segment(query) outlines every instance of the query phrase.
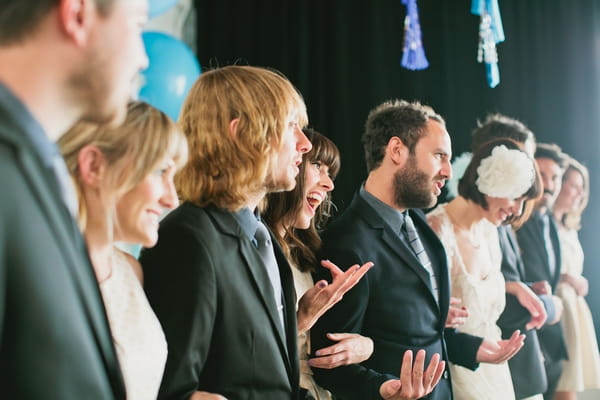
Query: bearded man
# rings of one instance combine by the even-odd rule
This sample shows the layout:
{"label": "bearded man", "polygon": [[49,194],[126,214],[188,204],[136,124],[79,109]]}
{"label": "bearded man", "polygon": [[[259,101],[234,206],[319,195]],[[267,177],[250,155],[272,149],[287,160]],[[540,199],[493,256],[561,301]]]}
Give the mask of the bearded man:
{"label": "bearded man", "polygon": [[[520,347],[519,338],[497,342],[461,333],[454,327],[446,328],[450,301],[448,268],[444,248],[434,232],[429,227],[420,209],[434,206],[446,180],[451,177],[451,141],[443,119],[430,108],[419,103],[396,100],[383,103],[370,112],[362,139],[369,173],[367,179],[346,211],[324,231],[321,257],[344,266],[372,260],[375,266],[341,301],[324,315],[311,330],[312,348],[319,349],[328,344],[325,332],[354,332],[373,338],[374,354],[363,363],[335,368],[331,370],[313,369],[317,382],[341,399],[452,399],[450,376],[445,363],[450,361],[471,369],[477,368],[479,362],[502,362]],[[423,379],[403,380],[400,386],[397,379],[412,372],[414,356],[414,367],[421,368],[425,365]]]}

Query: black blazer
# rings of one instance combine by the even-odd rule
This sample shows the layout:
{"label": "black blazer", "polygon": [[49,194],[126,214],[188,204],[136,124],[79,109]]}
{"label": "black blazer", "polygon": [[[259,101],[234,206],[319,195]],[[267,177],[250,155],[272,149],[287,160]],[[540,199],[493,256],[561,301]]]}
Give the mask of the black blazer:
{"label": "black blazer", "polygon": [[255,247],[232,214],[213,207],[201,208],[189,203],[183,203],[160,223],[158,244],[154,248],[143,250],[140,260],[144,269],[146,294],[163,327],[168,344],[168,359],[159,395],[159,399],[186,399],[196,390],[218,393],[230,399],[280,400],[297,398],[299,374],[296,338],[297,334],[295,293],[290,267],[274,239],[285,301],[286,331],[282,332],[270,282],[264,265]]}
{"label": "black blazer", "polygon": [[[379,399],[379,386],[388,379],[397,379],[400,371],[402,358],[405,351],[423,349],[427,350],[427,362],[434,353],[439,353],[443,358],[473,369],[478,365],[475,360],[476,352],[483,339],[460,333],[453,329],[444,329],[449,305],[449,278],[445,251],[440,241],[428,225],[422,212],[414,210],[409,211],[438,276],[439,307],[430,286],[429,276],[409,247],[360,195],[356,195],[353,201],[344,213],[324,231],[321,258],[329,259],[343,268],[373,260],[374,266],[360,282],[335,306],[323,316],[311,330],[312,349],[318,349],[331,344],[325,337],[326,332],[354,332],[372,338],[374,342],[374,353],[368,360],[359,365],[352,365],[329,370],[313,369],[317,382],[329,390],[339,399]],[[441,382],[427,399],[449,400],[452,396],[447,372]],[[323,273],[318,278],[329,277]]]}
{"label": "black blazer", "polygon": [[[517,236],[519,245],[522,250],[522,256],[525,272],[525,277],[526,281],[531,282],[545,280],[549,282],[554,292],[560,278],[561,262],[561,251],[556,224],[551,215],[550,220],[550,235],[555,255],[555,271],[551,275],[548,265],[548,254],[544,242],[542,227],[537,211],[517,232]],[[547,362],[552,363],[568,358],[561,321],[553,325],[545,325],[538,333],[543,354]]]}
{"label": "black blazer", "polygon": [[[502,331],[502,337],[507,340],[517,328],[527,336],[522,348],[514,357],[509,360],[509,365],[515,393],[517,400],[547,391],[547,379],[536,329],[526,330],[525,326],[531,319],[530,313],[519,303],[516,296],[506,293],[506,305],[504,310],[497,322]],[[502,272],[506,281],[515,281],[525,283],[525,271],[516,237],[513,230],[510,226],[502,226],[497,229],[502,253]],[[554,304],[550,301],[544,301],[548,296],[539,296],[545,304]]]}
{"label": "black blazer", "polygon": [[125,391],[100,292],[80,233],[62,200],[58,183],[52,170],[46,166],[26,136],[25,129],[14,120],[10,112],[0,105],[0,185],[3,189],[0,204],[0,398],[21,399],[51,398],[56,399],[125,399]]}

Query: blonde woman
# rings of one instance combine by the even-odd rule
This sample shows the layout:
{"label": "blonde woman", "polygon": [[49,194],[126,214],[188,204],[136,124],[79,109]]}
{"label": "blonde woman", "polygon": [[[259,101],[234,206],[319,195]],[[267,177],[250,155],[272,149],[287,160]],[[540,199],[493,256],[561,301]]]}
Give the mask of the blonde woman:
{"label": "blonde woman", "polygon": [[115,242],[139,243],[150,248],[156,243],[159,217],[164,210],[174,208],[178,203],[172,177],[187,159],[187,144],[184,136],[169,117],[146,103],[134,102],[129,104],[125,122],[116,128],[86,123],[78,123],[60,139],[59,144],[79,195],[79,221],[85,237],[90,256],[105,305],[126,388],[127,398],[131,400],[145,400],[156,399],[167,356],[167,346],[162,329],[146,298],[142,287],[143,279],[140,264],[131,256],[115,247]]}
{"label": "blonde woman", "polygon": [[569,358],[563,364],[563,370],[555,394],[554,400],[575,400],[578,393],[588,389],[600,389],[600,363],[599,352],[591,313],[585,299],[588,292],[588,283],[586,278],[582,276],[584,255],[577,233],[581,226],[581,216],[587,205],[589,197],[589,177],[587,168],[572,158],[568,158],[567,167],[563,175],[561,189],[553,207],[553,214],[558,226],[558,235],[561,246],[561,276],[556,292],[563,302],[562,325]]}

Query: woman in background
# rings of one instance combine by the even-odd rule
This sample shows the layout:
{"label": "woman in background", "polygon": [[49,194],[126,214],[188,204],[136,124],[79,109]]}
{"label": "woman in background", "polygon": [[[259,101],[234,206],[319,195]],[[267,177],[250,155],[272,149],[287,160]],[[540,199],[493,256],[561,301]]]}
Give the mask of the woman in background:
{"label": "woman in background", "polygon": [[589,195],[589,177],[587,168],[572,158],[569,158],[567,168],[563,176],[561,189],[553,207],[553,214],[557,224],[560,243],[562,264],[561,269],[561,277],[556,292],[563,302],[562,324],[568,351],[568,360],[564,361],[562,374],[559,380],[554,400],[573,400],[577,398],[576,392],[581,392],[587,389],[600,389],[600,363],[598,346],[595,334],[595,330],[590,310],[584,298],[588,292],[588,280],[582,276],[584,260],[584,255],[577,233],[581,226],[581,216],[588,203]]}
{"label": "woman in background", "polygon": [[[290,192],[272,193],[267,196],[263,217],[277,238],[292,267],[296,295],[300,302],[306,301],[303,295],[315,285],[311,274],[319,264],[315,254],[321,243],[317,229],[323,226],[330,214],[331,208],[330,193],[334,187],[333,181],[340,169],[340,159],[339,150],[330,139],[311,129],[303,129],[304,133],[312,144],[312,150],[304,155],[295,189]],[[300,386],[317,400],[332,399],[331,394],[316,384],[312,376],[311,368],[334,368],[338,366],[362,362],[370,356],[373,350],[372,340],[357,334],[341,333],[328,333],[329,339],[339,342],[317,352],[318,358],[310,359],[310,335],[308,329],[320,315],[316,315],[304,323],[305,318],[298,314],[298,340],[300,363]],[[323,261],[322,266],[331,270],[333,276],[337,272],[342,273],[331,262]],[[360,268],[371,268],[372,262]]]}
{"label": "woman in background", "polygon": [[[540,185],[533,159],[511,139],[495,139],[475,149],[471,160],[458,186],[458,196],[448,203],[440,205],[426,216],[428,221],[441,240],[447,253],[453,297],[460,298],[469,311],[469,315],[460,331],[494,340],[501,340],[501,332],[496,322],[505,307],[505,283],[501,271],[502,254],[500,249],[497,226],[509,223],[521,215],[524,201],[539,195]],[[454,397],[458,400],[509,400],[515,398],[510,372],[506,363],[496,364],[481,364],[477,370],[472,371],[457,365],[450,364]],[[520,332],[514,331],[513,336]]]}
{"label": "woman in background", "polygon": [[79,222],[83,232],[105,305],[129,400],[156,400],[167,356],[167,346],[162,329],[144,294],[142,271],[138,260],[114,246],[116,242],[139,243],[149,248],[157,242],[159,219],[163,211],[175,207],[179,202],[172,182],[175,172],[187,160],[187,141],[170,117],[146,103],[133,102],[128,105],[126,121],[117,128],[81,122],[60,138],[59,145],[76,186],[79,199]]}

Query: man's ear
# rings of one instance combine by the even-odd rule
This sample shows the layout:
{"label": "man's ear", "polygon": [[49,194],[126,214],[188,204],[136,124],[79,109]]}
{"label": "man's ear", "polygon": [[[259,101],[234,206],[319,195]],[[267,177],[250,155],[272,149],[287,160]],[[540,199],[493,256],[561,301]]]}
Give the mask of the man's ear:
{"label": "man's ear", "polygon": [[399,165],[403,165],[408,158],[410,152],[408,148],[400,138],[394,135],[388,142],[386,149],[386,154],[394,164]]}
{"label": "man's ear", "polygon": [[84,186],[87,186],[96,188],[100,186],[105,175],[106,169],[106,160],[102,152],[96,146],[88,145],[81,149],[78,154],[78,162],[79,178]]}
{"label": "man's ear", "polygon": [[77,46],[83,46],[88,40],[90,27],[97,16],[97,9],[94,0],[59,0],[59,18],[62,30]]}

